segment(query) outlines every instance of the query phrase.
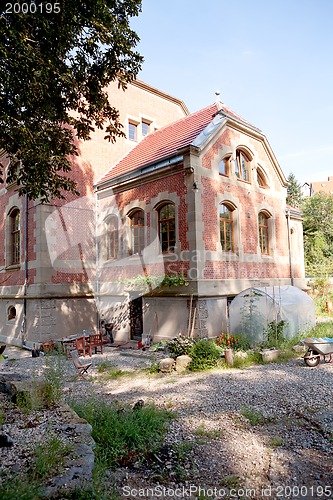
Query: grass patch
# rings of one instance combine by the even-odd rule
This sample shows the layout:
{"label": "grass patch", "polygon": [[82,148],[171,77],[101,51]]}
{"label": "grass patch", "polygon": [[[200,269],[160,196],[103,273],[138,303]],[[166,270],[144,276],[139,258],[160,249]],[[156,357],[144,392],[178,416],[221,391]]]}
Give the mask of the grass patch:
{"label": "grass patch", "polygon": [[195,429],[194,433],[195,435],[200,437],[205,438],[208,440],[212,440],[221,438],[223,435],[222,431],[218,429],[207,429],[204,424],[202,424],[197,428]]}
{"label": "grass patch", "polygon": [[107,380],[115,380],[125,376],[128,376],[133,374],[133,372],[122,370],[118,368],[109,360],[104,360],[106,361],[103,361],[97,365],[97,371],[101,376],[102,379]]}
{"label": "grass patch", "polygon": [[0,484],[0,496],[1,500],[12,500],[16,499],[23,500],[35,500],[40,498],[39,487],[37,483],[31,481],[30,479],[11,478]]}
{"label": "grass patch", "polygon": [[57,435],[52,435],[47,441],[37,444],[34,449],[34,461],[31,470],[31,475],[36,478],[43,479],[47,477],[53,472],[59,469],[63,465],[64,459],[72,451],[72,446],[68,443],[63,443]]}
{"label": "grass patch", "polygon": [[278,447],[282,446],[283,442],[282,438],[279,436],[272,436],[270,440],[270,445],[273,447]]}
{"label": "grass patch", "polygon": [[242,415],[249,421],[250,425],[254,426],[257,425],[261,425],[265,422],[265,418],[260,411],[251,408],[247,408],[243,407],[240,411],[241,415]]}
{"label": "grass patch", "polygon": [[144,457],[146,453],[151,452],[160,446],[166,431],[168,421],[173,417],[170,411],[156,408],[153,404],[148,404],[137,410],[133,410],[129,406],[123,407],[116,404],[111,404],[101,401],[92,400],[90,401],[81,403],[75,402],[70,403],[72,407],[80,417],[85,418],[92,426],[92,436],[96,443],[95,453],[98,459],[109,467],[113,468],[119,465],[127,465]]}

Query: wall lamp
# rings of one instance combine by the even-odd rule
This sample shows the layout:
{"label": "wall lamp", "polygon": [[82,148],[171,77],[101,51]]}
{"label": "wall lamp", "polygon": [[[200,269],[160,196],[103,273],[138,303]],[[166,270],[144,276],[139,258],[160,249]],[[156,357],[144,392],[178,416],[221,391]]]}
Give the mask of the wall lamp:
{"label": "wall lamp", "polygon": [[193,186],[192,189],[194,192],[198,192],[199,190],[198,186],[196,182],[193,182]]}

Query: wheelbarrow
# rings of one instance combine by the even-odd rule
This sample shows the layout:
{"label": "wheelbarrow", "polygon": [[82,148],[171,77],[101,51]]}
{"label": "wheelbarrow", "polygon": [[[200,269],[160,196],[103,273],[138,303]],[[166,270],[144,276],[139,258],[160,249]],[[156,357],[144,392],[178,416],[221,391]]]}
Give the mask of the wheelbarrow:
{"label": "wheelbarrow", "polygon": [[307,338],[301,341],[305,345],[308,347],[308,351],[306,353],[303,357],[305,364],[311,367],[316,367],[322,358],[326,363],[333,362],[333,338],[326,337],[322,338]]}

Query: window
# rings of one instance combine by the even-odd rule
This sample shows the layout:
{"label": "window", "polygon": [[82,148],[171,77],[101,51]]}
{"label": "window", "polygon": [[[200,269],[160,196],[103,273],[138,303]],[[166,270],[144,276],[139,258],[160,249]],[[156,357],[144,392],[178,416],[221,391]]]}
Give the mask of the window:
{"label": "window", "polygon": [[219,173],[220,175],[229,176],[230,168],[230,162],[231,156],[228,156],[220,161],[219,164]]}
{"label": "window", "polygon": [[249,182],[250,182],[250,160],[246,154],[242,151],[237,149],[236,153],[235,168],[235,173],[238,178],[244,181]]}
{"label": "window", "polygon": [[7,312],[7,317],[8,321],[16,318],[16,310],[15,306],[9,306]]}
{"label": "window", "polygon": [[133,212],[130,216],[131,243],[130,254],[141,254],[144,248],[144,211],[140,209]]}
{"label": "window", "polygon": [[171,203],[167,203],[160,208],[158,212],[159,235],[162,252],[173,252],[176,240],[175,225],[175,206]]}
{"label": "window", "polygon": [[145,136],[149,134],[150,126],[150,124],[148,122],[144,121],[142,121],[141,126],[141,130],[142,136]]}
{"label": "window", "polygon": [[129,122],[128,125],[128,139],[136,141],[137,139],[137,126],[135,123],[131,122]]}
{"label": "window", "polygon": [[260,212],[258,217],[259,231],[259,239],[260,249],[262,254],[267,255],[269,254],[269,234],[268,221],[269,217],[266,213]]}
{"label": "window", "polygon": [[9,216],[10,226],[10,252],[9,265],[15,265],[20,263],[20,239],[21,241],[20,232],[20,213],[19,209],[15,208],[11,212]]}
{"label": "window", "polygon": [[106,235],[106,256],[107,260],[114,259],[118,257],[119,242],[118,219],[116,215],[112,215],[107,218],[106,223],[106,229],[107,227]]}
{"label": "window", "polygon": [[267,187],[267,183],[265,174],[264,173],[261,169],[262,168],[257,167],[257,181],[259,186],[262,187]]}
{"label": "window", "polygon": [[225,204],[220,204],[220,236],[222,251],[229,252],[233,252],[233,214],[234,208],[229,206]]}

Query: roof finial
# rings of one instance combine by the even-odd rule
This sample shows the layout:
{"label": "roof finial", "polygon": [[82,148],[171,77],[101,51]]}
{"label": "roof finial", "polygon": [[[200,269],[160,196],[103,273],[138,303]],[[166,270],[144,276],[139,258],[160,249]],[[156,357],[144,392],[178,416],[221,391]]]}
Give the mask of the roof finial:
{"label": "roof finial", "polygon": [[221,110],[222,108],[222,104],[223,104],[220,98],[220,91],[218,90],[215,91],[216,98],[215,102],[216,104],[218,109]]}

